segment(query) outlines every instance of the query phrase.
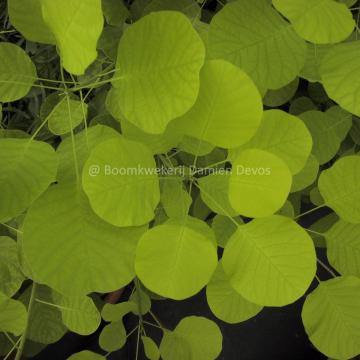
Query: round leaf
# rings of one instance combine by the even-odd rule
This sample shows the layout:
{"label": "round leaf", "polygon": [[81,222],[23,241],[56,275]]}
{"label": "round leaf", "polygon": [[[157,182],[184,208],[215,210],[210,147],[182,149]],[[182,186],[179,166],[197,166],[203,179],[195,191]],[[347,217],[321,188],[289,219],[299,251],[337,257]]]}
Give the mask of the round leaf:
{"label": "round leaf", "polygon": [[231,238],[225,248],[222,263],[234,289],[246,299],[256,304],[267,306],[282,306],[292,303],[302,296],[308,288],[314,278],[316,270],[316,256],[313,241],[306,231],[290,218],[278,215],[274,215],[269,217],[256,219],[245,225],[240,226]]}
{"label": "round leaf", "polygon": [[242,152],[233,163],[233,168],[229,183],[229,195],[230,203],[235,210],[242,215],[249,217],[261,217],[271,215],[280,209],[284,204],[291,188],[292,178],[290,171],[284,162],[276,156],[266,151],[255,149],[249,149]]}
{"label": "round leaf", "polygon": [[79,352],[72,355],[67,359],[69,360],[105,360],[106,358],[100,355],[90,351],[86,350]]}

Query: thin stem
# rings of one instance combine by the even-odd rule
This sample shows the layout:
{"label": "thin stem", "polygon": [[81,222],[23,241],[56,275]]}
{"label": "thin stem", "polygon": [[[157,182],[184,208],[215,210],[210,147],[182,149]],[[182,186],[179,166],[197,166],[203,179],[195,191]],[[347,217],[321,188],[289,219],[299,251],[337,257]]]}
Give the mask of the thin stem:
{"label": "thin stem", "polygon": [[324,207],[325,205],[326,204],[321,204],[323,205],[320,205],[307,211],[296,216],[294,219],[295,220],[301,217],[309,214],[313,212],[318,210],[319,209]]}
{"label": "thin stem", "polygon": [[139,324],[138,328],[137,337],[136,354],[136,360],[138,360],[139,349],[140,337],[140,321],[139,319]]}
{"label": "thin stem", "polygon": [[21,339],[19,347],[14,360],[19,360],[21,359],[24,348],[26,341],[27,334],[29,327],[29,322],[31,313],[35,298],[36,288],[36,284],[37,283],[33,282],[29,301],[27,312],[27,321],[25,329],[21,337]]}
{"label": "thin stem", "polygon": [[161,327],[162,331],[164,328],[161,323],[152,311],[150,309],[149,313],[158,325],[160,329]]}
{"label": "thin stem", "polygon": [[326,234],[322,233],[306,228],[304,228],[305,230],[311,233],[321,236],[326,236],[324,235]]}
{"label": "thin stem", "polygon": [[155,327],[159,329],[163,330],[163,328],[155,324],[145,321],[144,320],[144,324]]}
{"label": "thin stem", "polygon": [[133,330],[128,333],[130,334],[127,334],[127,338],[131,336],[139,327],[139,325],[137,325]]}
{"label": "thin stem", "polygon": [[325,264],[319,259],[317,257],[317,262],[326,270],[331,274],[334,278],[338,276]]}
{"label": "thin stem", "polygon": [[20,234],[24,233],[22,231],[15,228],[9,225],[4,223],[0,223],[0,225],[1,225],[7,228]]}
{"label": "thin stem", "polygon": [[10,342],[13,346],[17,343],[12,339],[8,333],[4,331],[4,334],[6,337]]}
{"label": "thin stem", "polygon": [[317,274],[315,274],[315,277],[319,284],[320,282],[321,284],[321,281],[319,277],[318,278]]}
{"label": "thin stem", "polygon": [[23,337],[20,337],[10,350],[6,356],[5,356],[3,360],[7,360],[11,355],[14,351],[16,349],[17,349],[20,342],[22,338]]}

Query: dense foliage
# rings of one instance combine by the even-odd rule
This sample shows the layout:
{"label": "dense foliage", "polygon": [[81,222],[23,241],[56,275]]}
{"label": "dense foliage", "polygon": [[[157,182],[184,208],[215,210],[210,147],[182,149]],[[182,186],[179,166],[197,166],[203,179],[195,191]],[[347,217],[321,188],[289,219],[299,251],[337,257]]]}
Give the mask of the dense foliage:
{"label": "dense foliage", "polygon": [[[157,0],[9,0],[0,4],[0,167],[0,353],[6,358],[34,355],[69,331],[84,335],[93,334],[105,320],[98,342],[106,355],[123,347],[133,333],[149,360],[215,360],[222,351],[222,334],[216,322],[195,315],[182,319],[174,329],[167,329],[151,310],[151,302],[167,298],[183,301],[206,287],[207,302],[215,317],[232,324],[250,320],[266,307],[281,307],[307,296],[301,313],[304,327],[313,346],[332,359],[350,359],[360,353],[360,92],[360,45],[358,25],[360,9],[353,0],[237,0],[233,1]],[[327,206],[328,214],[308,229],[298,224],[302,216]],[[131,286],[132,296],[116,304],[105,303],[103,295]],[[122,320],[129,312],[139,316],[138,326],[127,334]],[[72,355],[71,360],[101,360],[107,356],[85,351]],[[145,334],[147,326],[157,326],[163,335],[160,345]],[[331,268],[317,258],[316,248],[326,248]],[[319,279],[316,266],[325,267],[332,279]],[[146,313],[154,320],[143,320]]]}

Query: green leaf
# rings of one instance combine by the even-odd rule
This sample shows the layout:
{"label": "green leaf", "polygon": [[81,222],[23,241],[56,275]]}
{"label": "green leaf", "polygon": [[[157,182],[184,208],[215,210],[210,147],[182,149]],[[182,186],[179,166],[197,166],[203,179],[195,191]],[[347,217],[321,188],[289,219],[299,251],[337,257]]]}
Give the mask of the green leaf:
{"label": "green leaf", "polygon": [[325,234],[327,249],[327,255],[330,263],[337,271],[343,275],[352,275],[360,277],[360,224],[351,224],[339,219]]}
{"label": "green leaf", "polygon": [[239,148],[229,152],[230,159],[236,159],[239,154],[245,149],[254,148],[265,150],[270,152],[277,156],[285,162],[293,174],[299,173],[304,167],[312,149],[312,138],[310,133],[306,127],[300,119],[281,110],[267,110],[264,114],[260,127],[253,138],[246,144]]}
{"label": "green leaf", "polygon": [[360,353],[360,279],[350,276],[348,277],[339,277],[320,283],[318,287],[308,296],[303,306],[302,315],[304,326],[310,340],[316,348],[329,357],[337,359],[349,359],[354,357]]}
{"label": "green leaf", "polygon": [[221,320],[228,323],[233,324],[245,321],[257,315],[262,310],[261,306],[249,302],[233,289],[228,277],[224,271],[221,262],[219,262],[218,266],[209,284],[207,285],[206,292],[207,301],[210,308],[214,315]]}
{"label": "green leaf", "polygon": [[52,187],[41,197],[37,200],[29,210],[25,218],[23,228],[23,248],[25,256],[38,282],[47,284],[59,292],[70,295],[83,295],[93,292],[109,292],[121,288],[130,282],[134,276],[134,257],[138,239],[145,230],[145,227],[135,228],[117,228],[103,221],[93,213],[84,194],[73,185],[57,185]]}
{"label": "green leaf", "polygon": [[103,15],[101,5],[101,0],[79,0],[75,1],[69,0],[41,0],[43,17],[45,22],[55,37],[57,46],[60,52],[62,66],[70,73],[77,75],[82,75],[90,64],[97,58],[96,44],[103,29]]}
{"label": "green leaf", "polygon": [[152,13],[144,17],[128,28],[120,40],[118,56],[116,67],[120,69],[113,78],[114,94],[125,118],[138,127],[148,133],[157,134],[164,132],[167,125],[171,120],[184,114],[195,102],[199,88],[199,73],[204,61],[204,46],[200,38],[185,15],[177,12],[163,11]]}
{"label": "green leaf", "polygon": [[172,11],[179,11],[183,13],[189,17],[192,21],[201,15],[201,11],[199,5],[195,1],[191,0],[153,0],[144,8],[143,15],[145,15],[155,11],[171,10]]}
{"label": "green leaf", "polygon": [[303,96],[297,98],[291,102],[289,110],[289,113],[293,115],[299,115],[304,112],[311,110],[316,110],[317,108],[310,98]]}
{"label": "green leaf", "polygon": [[351,114],[343,110],[339,107],[333,107],[324,113],[319,111],[308,111],[300,115],[300,117],[304,122],[311,134],[313,139],[313,147],[312,152],[321,165],[332,159],[338,151],[342,142],[346,136],[352,125],[352,118]]}
{"label": "green leaf", "polygon": [[55,44],[55,39],[43,19],[42,12],[42,0],[29,0],[25,1],[19,0],[8,0],[8,11],[11,24],[28,40],[41,43],[50,44]]}
{"label": "green leaf", "polygon": [[173,332],[167,331],[164,334],[160,347],[160,352],[163,360],[182,360],[186,359],[207,360],[216,360],[222,349],[222,335],[220,330],[216,323],[206,318],[194,316],[189,316],[181,320]]}
{"label": "green leaf", "polygon": [[105,18],[108,24],[113,26],[122,27],[127,19],[128,18],[130,17],[130,13],[123,1],[113,0],[102,0],[102,10]]}
{"label": "green leaf", "polygon": [[76,333],[84,336],[92,334],[99,326],[101,321],[101,317],[99,312],[92,299],[87,296],[65,296],[54,292],[53,297],[54,302],[61,311],[63,323],[66,325],[69,330]]}
{"label": "green leaf", "polygon": [[224,148],[232,148],[241,145],[249,140],[255,133],[260,124],[263,111],[261,97],[256,87],[250,78],[241,70],[227,61],[221,60],[206,61],[200,73],[200,88],[199,95],[195,104],[184,116],[177,120],[179,127],[183,130],[185,134]]}
{"label": "green leaf", "polygon": [[250,2],[246,0],[238,0],[224,6],[213,18],[210,25],[209,42],[209,53],[211,58],[222,58],[231,62],[247,72],[261,90],[277,89],[286,85],[296,77],[303,66],[305,61],[306,43],[294,31],[289,23],[284,20],[272,7],[268,0],[255,0]]}
{"label": "green leaf", "polygon": [[20,302],[7,297],[6,295],[0,292],[0,331],[8,332],[17,336],[21,335],[24,332],[27,321],[27,312],[25,306]]}
{"label": "green leaf", "polygon": [[181,219],[187,216],[190,207],[192,203],[192,199],[188,192],[184,188],[182,181],[176,181],[171,178],[167,180],[164,180],[162,188],[161,199],[162,204],[166,213],[169,218],[176,218]]}
{"label": "green leaf", "polygon": [[109,322],[121,320],[124,316],[130,312],[134,312],[137,311],[138,306],[135,302],[129,301],[125,301],[127,302],[123,302],[116,304],[105,304],[102,310],[102,311],[101,315],[104,320]]}
{"label": "green leaf", "polygon": [[[43,344],[51,344],[60,340],[66,332],[67,330],[62,321],[61,314],[58,308],[52,305],[53,302],[51,289],[37,284],[35,293],[35,297],[29,319],[29,327],[27,333],[27,338],[32,341]],[[20,300],[23,304],[27,305],[29,302],[31,290],[31,286],[26,289],[26,291],[20,296]]]}
{"label": "green leaf", "polygon": [[[237,227],[231,219],[227,216],[220,215],[216,215],[213,219],[211,225],[216,237],[218,246],[222,247],[223,248],[225,247],[228,241],[235,231],[236,231]],[[244,223],[241,217],[237,217],[233,219],[240,225]]]}
{"label": "green leaf", "polygon": [[[79,172],[81,173],[85,163],[89,156],[92,149],[102,142],[119,136],[116,131],[109,127],[101,125],[96,125],[80,132],[75,135],[74,138],[76,157]],[[74,159],[73,145],[71,135],[62,141],[57,149],[59,160],[59,165],[57,177],[58,182],[61,183],[67,182],[72,183],[76,182],[76,171]]]}
{"label": "green leaf", "polygon": [[156,344],[151,338],[146,336],[142,336],[141,338],[143,343],[145,355],[150,360],[159,360],[160,358],[160,353],[159,349]]}
{"label": "green leaf", "polygon": [[128,140],[120,136],[119,137],[102,142],[93,149],[83,168],[82,181],[84,190],[88,197],[92,208],[97,215],[106,221],[116,226],[134,226],[146,224],[154,218],[154,211],[160,199],[159,181],[155,162],[150,151],[146,146],[139,143]]}
{"label": "green leaf", "polygon": [[126,331],[124,326],[122,320],[113,322],[105,326],[101,333],[99,337],[99,344],[102,349],[108,352],[112,352],[116,351],[120,349],[125,345],[127,337],[126,336]]}
{"label": "green leaf", "polygon": [[215,239],[211,229],[203,222],[195,218],[187,217],[183,221],[175,220],[169,220],[165,224],[154,227],[143,235],[140,240],[136,253],[136,257],[135,266],[137,275],[146,287],[150,290],[162,296],[177,300],[185,299],[199,292],[209,281],[217,263],[217,256],[215,244]]}
{"label": "green leaf", "polygon": [[211,144],[205,141],[202,141],[193,137],[189,136],[184,136],[178,147],[182,152],[186,152],[192,154],[196,156],[202,156],[206,155],[210,153],[214,150],[215,147]]}
{"label": "green leaf", "polygon": [[314,183],[317,177],[319,170],[319,163],[317,159],[311,153],[305,165],[305,166],[299,173],[294,176],[293,175],[293,180],[291,190],[291,192],[295,192],[300,191],[304,189]]}
{"label": "green leaf", "polygon": [[352,223],[360,223],[360,209],[358,205],[360,200],[359,182],[360,180],[360,156],[348,156],[338,160],[331,168],[323,171],[320,176],[318,184],[319,190],[327,206],[334,210],[342,220]]}
{"label": "green leaf", "polygon": [[148,313],[150,311],[151,307],[151,300],[148,294],[139,287],[139,288],[135,290],[132,294],[129,299],[129,301],[135,303],[136,307],[131,311],[136,315],[144,315]]}
{"label": "green leaf", "polygon": [[0,139],[0,166],[1,170],[0,175],[1,200],[0,205],[0,223],[19,215],[37,198],[42,194],[55,179],[57,167],[57,158],[55,152],[51,146],[43,142],[36,141],[32,141],[28,139],[7,139]]}
{"label": "green leaf", "polygon": [[201,197],[205,204],[213,211],[221,215],[229,216],[233,217],[238,215],[238,211],[234,210],[230,203],[229,198],[229,182],[231,177],[230,173],[224,172],[225,173],[218,172],[213,174],[203,177],[198,180],[198,183],[200,187],[200,191]]}
{"label": "green leaf", "polygon": [[18,248],[17,244],[14,240],[9,237],[5,236],[0,236],[0,292],[7,296],[12,297],[19,289],[21,285],[25,278],[21,271],[18,254]]}
{"label": "green leaf", "polygon": [[290,21],[296,33],[304,39],[313,43],[319,44],[336,43],[345,40],[352,32],[355,26],[352,14],[345,4],[341,4],[333,0],[272,0],[273,4],[278,11]]}
{"label": "green leaf", "polygon": [[357,60],[360,55],[360,41],[353,41],[337,45],[327,52],[321,63],[320,72],[322,83],[329,97],[340,105],[344,109],[360,117],[360,95],[359,91],[360,85],[360,68]]}
{"label": "green leaf", "polygon": [[278,215],[274,215],[269,217],[256,219],[239,227],[226,246],[222,261],[225,273],[227,274],[234,289],[246,299],[256,304],[267,306],[282,306],[292,303],[301,297],[309,287],[315,275],[316,269],[316,256],[314,246],[311,238],[302,227],[289,218]]}
{"label": "green leaf", "polygon": [[296,92],[298,88],[299,83],[299,79],[297,76],[295,79],[288,84],[281,88],[276,90],[268,90],[263,100],[264,104],[265,105],[271,107],[277,107],[282,105],[286,103],[291,99],[292,99]]}
{"label": "green leaf", "polygon": [[79,352],[72,355],[67,359],[69,360],[105,360],[106,358],[100,355],[90,351],[86,350]]}
{"label": "green leaf", "polygon": [[30,58],[23,49],[16,45],[11,43],[1,42],[0,45],[0,102],[9,102],[21,99],[28,94],[36,79],[37,75],[35,66]]}
{"label": "green leaf", "polygon": [[55,106],[47,117],[47,121],[49,129],[53,134],[58,135],[63,135],[70,132],[73,129],[86,120],[87,114],[87,104],[80,101],[63,96]]}
{"label": "green leaf", "polygon": [[284,204],[291,188],[292,178],[291,173],[286,164],[279,158],[271,153],[262,150],[254,149],[247,149],[241,153],[233,163],[232,172],[229,183],[229,195],[230,203],[235,210],[242,215],[249,217],[261,217],[271,215],[280,209]]}

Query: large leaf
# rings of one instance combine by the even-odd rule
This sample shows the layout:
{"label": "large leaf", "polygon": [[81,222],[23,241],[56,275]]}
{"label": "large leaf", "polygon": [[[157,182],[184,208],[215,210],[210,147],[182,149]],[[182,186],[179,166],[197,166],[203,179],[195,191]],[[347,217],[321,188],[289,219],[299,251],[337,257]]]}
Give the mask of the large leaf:
{"label": "large leaf", "polygon": [[20,302],[7,297],[7,296],[0,292],[0,331],[4,332],[8,332],[13,334],[17,336],[22,334],[25,328],[27,321],[27,312],[25,306]]}
{"label": "large leaf", "polygon": [[54,302],[61,312],[63,321],[70,331],[83,335],[89,335],[96,331],[99,326],[101,321],[101,317],[99,312],[92,299],[87,296],[65,296],[55,292],[53,295]]}
{"label": "large leaf", "polygon": [[220,330],[216,323],[203,317],[191,316],[182,319],[173,332],[167,331],[164,334],[160,347],[160,352],[163,360],[182,360],[186,359],[207,360],[216,360],[222,349],[222,335]]}
{"label": "large leaf", "polygon": [[11,43],[1,42],[0,45],[0,102],[9,102],[17,100],[27,95],[37,77],[35,65],[33,63],[30,58],[23,49],[16,45]]}
{"label": "large leaf", "polygon": [[257,315],[262,310],[262,306],[251,303],[241,296],[232,286],[227,275],[224,272],[221,262],[219,262],[218,266],[211,280],[206,289],[206,294],[208,305],[215,316],[225,322],[233,324],[245,321]]}
{"label": "large leaf", "polygon": [[115,74],[112,82],[114,87],[112,96],[116,98],[122,112],[127,120],[146,132],[157,134],[164,132],[166,126],[171,120],[184,114],[195,102],[199,88],[199,73],[204,61],[204,46],[200,38],[185,15],[177,12],[163,11],[149,14],[138,21],[126,30],[120,41],[118,57],[116,67],[120,70]]}
{"label": "large leaf", "polygon": [[227,61],[221,60],[213,60],[206,62],[201,71],[200,78],[200,92],[195,104],[185,115],[178,120],[179,125],[186,135],[210,142],[211,144],[225,148],[232,148],[241,145],[249,140],[255,133],[260,123],[262,115],[262,106],[261,97],[256,87],[250,78],[241,70]]}
{"label": "large leaf", "polygon": [[296,77],[303,66],[305,60],[306,44],[294,31],[289,23],[284,20],[271,6],[270,1],[266,0],[239,0],[226,5],[214,16],[210,25],[209,44],[209,53],[212,58],[222,58],[228,60],[247,72],[262,91],[268,89],[276,89],[286,85]]}
{"label": "large leaf", "polygon": [[337,359],[349,359],[354,357],[360,353],[360,279],[350,276],[348,277],[341,277],[320,283],[316,290],[311,293],[306,300],[302,312],[302,317],[305,329],[314,346],[329,357]]}
{"label": "large leaf", "polygon": [[352,124],[352,118],[351,114],[343,110],[339,107],[333,107],[324,113],[319,111],[308,111],[300,114],[300,118],[302,119],[309,130],[313,139],[313,147],[312,152],[318,160],[320,164],[324,164],[333,158],[339,150],[341,143],[350,129]]}
{"label": "large leaf", "polygon": [[357,60],[360,55],[360,41],[354,41],[337,45],[327,52],[322,60],[320,68],[320,73],[323,85],[329,97],[338,103],[341,107],[354,114],[360,117],[360,68]]}
{"label": "large leaf", "polygon": [[232,173],[230,178],[229,189],[229,195],[230,203],[235,210],[240,214],[249,217],[259,217],[271,215],[280,209],[284,204],[291,188],[292,178],[291,173],[284,161],[271,153],[262,150],[254,149],[247,149],[242,152],[233,163]]}
{"label": "large leaf", "polygon": [[148,289],[162,296],[178,300],[184,299],[193,295],[200,291],[203,286],[205,286],[210,279],[217,263],[217,256],[214,236],[211,229],[203,222],[195,218],[187,217],[183,221],[175,220],[170,220],[164,224],[155,227],[144,234],[140,240],[136,253],[136,259],[135,266],[137,275]]}
{"label": "large leaf", "polygon": [[74,147],[73,149],[72,137],[67,137],[62,141],[57,149],[59,160],[59,165],[57,179],[60,183],[67,182],[73,183],[76,179],[76,171],[74,158],[74,148],[76,154],[76,160],[79,172],[81,173],[84,165],[89,156],[91,151],[95,146],[104,141],[119,136],[116,131],[109,127],[101,125],[96,125],[82,131],[74,136]]}
{"label": "large leaf", "polygon": [[14,295],[19,289],[22,283],[25,279],[24,275],[22,274],[18,256],[18,248],[17,244],[14,240],[9,237],[5,236],[0,236],[0,292],[10,297]]}
{"label": "large leaf", "polygon": [[73,295],[82,295],[92,292],[107,292],[116,290],[130,282],[134,276],[134,258],[137,241],[146,228],[117,228],[105,222],[96,216],[91,209],[86,198],[82,191],[71,185],[57,185],[52,187],[41,197],[35,202],[26,215],[23,227],[24,234],[23,243],[24,254],[38,282],[45,283],[62,293]]}
{"label": "large leaf", "polygon": [[237,230],[226,245],[222,261],[225,272],[229,277],[231,283],[235,290],[248,300],[259,305],[270,306],[282,306],[294,302],[304,294],[314,278],[316,270],[316,256],[314,246],[311,238],[304,229],[288,217],[274,215],[269,217],[256,219],[245,225],[239,226]]}
{"label": "large leaf", "polygon": [[264,112],[260,127],[253,138],[240,148],[236,149],[229,154],[232,159],[236,159],[239,153],[245,149],[250,148],[256,148],[268,151],[276,155],[286,163],[293,175],[296,174],[304,167],[312,149],[312,140],[311,135],[306,127],[300,119],[281,110],[269,110]]}
{"label": "large leaf", "polygon": [[25,1],[19,0],[8,0],[8,10],[11,24],[27,39],[31,41],[49,44],[55,44],[55,38],[47,26],[43,19],[42,12],[42,0],[29,0]]}
{"label": "large leaf", "polygon": [[313,43],[319,44],[336,43],[345,40],[352,32],[355,26],[351,11],[345,5],[333,0],[271,0],[276,9],[290,21],[295,31],[304,39]]}
{"label": "large leaf", "polygon": [[351,224],[339,219],[325,234],[327,249],[327,255],[330,263],[337,271],[343,275],[352,275],[360,277],[360,224]]}
{"label": "large leaf", "polygon": [[95,213],[106,221],[116,226],[135,226],[147,223],[154,218],[154,211],[160,199],[159,181],[158,179],[155,162],[150,151],[146,146],[139,143],[128,140],[120,136],[101,143],[94,148],[84,166],[82,178],[84,190],[88,197],[91,205]]}
{"label": "large leaf", "polygon": [[57,167],[57,158],[55,152],[51,146],[43,142],[36,141],[32,141],[28,139],[9,139],[0,139],[0,186],[1,190],[0,197],[0,222],[8,220],[18,215],[23,211],[38,197],[40,196],[55,179]]}
{"label": "large leaf", "polygon": [[360,201],[360,191],[359,187],[360,175],[360,156],[347,156],[339,160],[329,169],[323,171],[319,178],[318,186],[321,194],[325,201],[326,205],[333,209],[343,220],[352,223],[360,223],[360,209],[358,205]]}
{"label": "large leaf", "polygon": [[62,66],[69,72],[76,75],[82,75],[90,64],[95,60],[97,56],[96,45],[103,28],[103,16],[101,4],[101,0],[79,0],[75,1],[69,0],[42,0],[42,11],[45,22],[55,37],[57,46],[60,52]]}

